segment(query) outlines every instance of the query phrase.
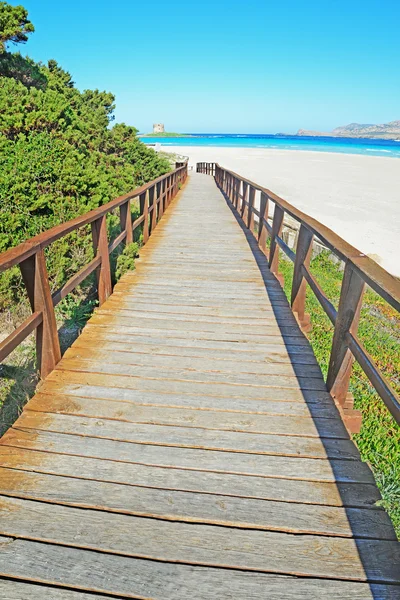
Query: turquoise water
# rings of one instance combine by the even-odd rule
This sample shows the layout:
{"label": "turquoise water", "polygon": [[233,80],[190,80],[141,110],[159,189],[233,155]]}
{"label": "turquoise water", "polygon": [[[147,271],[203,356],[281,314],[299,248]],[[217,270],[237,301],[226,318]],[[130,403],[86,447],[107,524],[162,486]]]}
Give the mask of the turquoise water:
{"label": "turquoise water", "polygon": [[264,148],[272,149],[289,150],[317,151],[392,157],[400,158],[400,142],[386,140],[322,137],[318,138],[305,136],[301,137],[285,135],[273,135],[253,134],[249,135],[239,134],[187,134],[189,137],[169,138],[140,138],[146,143],[159,143],[165,146],[202,146],[225,147]]}

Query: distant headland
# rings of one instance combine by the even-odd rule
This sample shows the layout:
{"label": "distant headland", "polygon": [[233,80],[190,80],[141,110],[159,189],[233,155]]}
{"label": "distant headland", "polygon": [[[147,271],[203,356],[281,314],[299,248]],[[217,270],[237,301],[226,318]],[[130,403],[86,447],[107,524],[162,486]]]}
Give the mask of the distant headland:
{"label": "distant headland", "polygon": [[400,120],[396,120],[385,124],[366,124],[352,123],[348,125],[335,128],[332,132],[322,132],[299,129],[297,133],[298,136],[313,136],[318,137],[322,136],[329,137],[340,137],[363,138],[376,138],[392,140],[400,140]]}

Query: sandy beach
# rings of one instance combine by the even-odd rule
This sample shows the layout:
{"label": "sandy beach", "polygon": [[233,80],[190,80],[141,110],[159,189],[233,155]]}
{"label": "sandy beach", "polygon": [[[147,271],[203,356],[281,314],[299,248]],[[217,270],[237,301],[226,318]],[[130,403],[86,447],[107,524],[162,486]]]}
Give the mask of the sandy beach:
{"label": "sandy beach", "polygon": [[189,156],[190,166],[200,161],[217,162],[268,188],[329,227],[358,249],[370,256],[395,276],[400,276],[400,159],[394,158],[321,152],[241,148],[174,146],[164,146],[163,150]]}

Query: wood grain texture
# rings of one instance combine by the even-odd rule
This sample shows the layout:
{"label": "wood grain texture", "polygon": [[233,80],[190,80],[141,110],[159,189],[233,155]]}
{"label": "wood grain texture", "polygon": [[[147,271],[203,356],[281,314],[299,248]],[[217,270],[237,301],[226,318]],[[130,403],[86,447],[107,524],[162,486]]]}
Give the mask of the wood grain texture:
{"label": "wood grain texture", "polygon": [[[130,463],[136,463],[186,469],[222,472],[269,477],[323,482],[374,483],[373,476],[367,464],[352,460],[326,460],[263,454],[256,455],[236,452],[216,451],[168,446],[168,450],[163,446],[126,442],[90,437],[71,435],[38,430],[20,430],[13,428],[2,437],[2,444],[15,447],[60,453],[78,456],[93,457]],[[313,501],[312,495],[309,500]]]}
{"label": "wood grain texture", "polygon": [[84,520],[80,509],[39,502],[4,497],[0,497],[0,531],[2,535],[53,543],[129,556],[173,562],[233,568],[259,571],[365,581],[400,583],[400,574],[396,564],[400,559],[400,545],[396,542],[307,535],[296,535],[266,531],[249,530],[183,523],[108,513],[106,519],[102,511],[86,509]]}
{"label": "wood grain texture", "polygon": [[[275,416],[272,409],[271,414],[265,415],[248,413],[244,411],[235,413],[216,411],[204,408],[204,401],[201,409],[191,408],[157,407],[139,406],[117,401],[112,402],[81,397],[73,399],[69,396],[51,396],[38,393],[29,404],[27,410],[39,412],[91,417],[136,423],[202,428],[218,431],[222,430],[243,432],[262,433],[308,437],[349,439],[349,434],[340,420],[306,416]],[[274,403],[275,410],[280,410]],[[289,403],[280,403],[284,406]]]}
{"label": "wood grain texture", "polygon": [[186,600],[190,598],[204,600],[239,597],[254,600],[265,598],[272,600],[298,600],[306,597],[312,600],[329,600],[336,597],[346,600],[400,600],[399,586],[390,586],[352,582],[306,578],[300,579],[284,576],[259,573],[250,573],[142,560],[22,540],[14,540],[2,537],[0,541],[0,573],[6,576],[76,588],[82,591],[110,593],[126,598],[134,598],[164,600]]}
{"label": "wood grain texture", "polygon": [[13,580],[0,580],[0,597],[4,600],[43,600],[45,597],[54,600],[111,600],[115,597],[94,594],[90,593],[88,594],[83,592],[63,589],[36,584],[21,582]]}
{"label": "wood grain texture", "polygon": [[[53,435],[44,438],[55,452],[22,449],[16,453],[16,446],[0,445],[0,455],[4,468],[90,480],[100,481],[158,489],[188,491],[206,494],[221,494],[228,496],[317,505],[332,506],[344,506],[358,508],[375,508],[375,503],[381,499],[377,489],[373,484],[311,481],[254,475],[241,472],[229,472],[230,465],[224,462],[223,456],[219,464],[214,460],[214,470],[201,470],[204,465],[187,462],[183,465],[175,464],[157,467],[157,462],[163,464],[162,460],[155,452],[145,455],[149,464],[124,462],[117,459],[81,457],[70,454],[58,454]],[[198,451],[193,457],[201,459],[202,451]],[[194,453],[189,453],[188,459]]]}
{"label": "wood grain texture", "polygon": [[[193,427],[154,425],[111,420],[50,413],[37,413],[26,409],[19,419],[16,429],[42,430],[87,437],[103,438],[118,441],[165,446],[208,449],[251,454],[263,454],[321,459],[328,458],[351,460],[358,461],[359,453],[351,440],[333,439],[308,438],[284,435],[256,434],[221,430],[217,433],[213,430]],[[76,444],[80,443],[78,438]]]}
{"label": "wood grain texture", "polygon": [[158,489],[109,483],[95,480],[88,480],[35,473],[0,467],[0,494],[13,497],[57,504],[96,509],[111,512],[176,521],[212,524],[229,527],[277,531],[292,533],[306,533],[333,536],[396,540],[395,532],[385,512],[381,509],[341,508],[276,501],[236,497],[237,491],[232,485],[227,494],[194,493],[186,491]]}

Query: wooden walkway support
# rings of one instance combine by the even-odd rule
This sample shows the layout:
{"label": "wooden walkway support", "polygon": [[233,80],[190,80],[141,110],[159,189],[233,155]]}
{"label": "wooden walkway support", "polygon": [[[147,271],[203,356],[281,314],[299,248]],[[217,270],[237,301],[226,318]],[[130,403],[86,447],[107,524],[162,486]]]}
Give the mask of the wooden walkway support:
{"label": "wooden walkway support", "polygon": [[[49,373],[14,425],[0,442],[0,597],[10,600],[86,600],[115,597],[166,600],[210,599],[329,600],[400,599],[400,547],[387,514],[376,503],[380,498],[370,468],[362,462],[332,398],[327,391],[318,364],[256,237],[246,227],[253,220],[250,209],[244,225],[236,208],[232,208],[211,177],[194,173],[163,215],[141,252],[136,271],[125,275],[89,321],[82,334]],[[300,256],[306,265],[308,237],[303,235]],[[232,198],[240,196],[235,180],[228,191]],[[303,283],[296,278],[295,299],[301,292]],[[254,199],[251,188],[245,194],[251,207]]]}

